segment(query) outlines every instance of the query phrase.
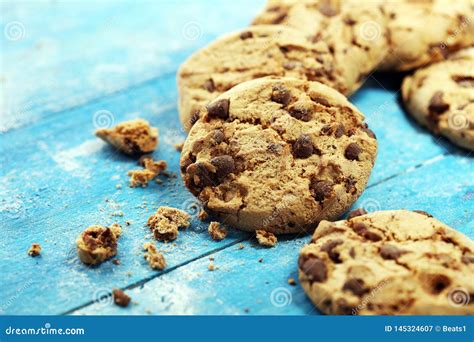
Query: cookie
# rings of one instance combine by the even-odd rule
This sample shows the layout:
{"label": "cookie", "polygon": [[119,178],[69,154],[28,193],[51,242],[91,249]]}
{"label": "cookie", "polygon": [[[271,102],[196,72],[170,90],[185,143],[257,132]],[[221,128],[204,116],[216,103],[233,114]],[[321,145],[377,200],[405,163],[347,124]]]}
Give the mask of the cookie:
{"label": "cookie", "polygon": [[304,246],[298,261],[300,283],[308,296],[321,311],[327,314],[360,315],[400,314],[405,315],[421,315],[474,314],[474,245],[473,241],[424,212],[413,212],[405,210],[376,212],[337,222],[322,221],[316,230],[309,245]]}
{"label": "cookie", "polygon": [[294,29],[279,25],[249,27],[242,31],[223,36],[206,47],[194,54],[182,64],[178,72],[179,104],[180,120],[187,131],[197,119],[199,109],[221,94],[239,83],[265,76],[288,76],[322,82],[344,93],[348,93],[354,90],[343,78],[342,73],[334,63],[334,59],[327,45],[323,42],[312,42],[307,39],[306,35]]}
{"label": "cookie", "polygon": [[389,47],[388,32],[386,28],[386,17],[378,6],[359,0],[346,0],[342,1],[332,0],[270,0],[263,11],[254,19],[253,24],[278,24],[293,27],[303,32],[314,41],[324,41],[328,45],[337,65],[340,66],[343,77],[349,85],[350,92],[355,91],[369,74],[373,72],[386,55]]}
{"label": "cookie", "polygon": [[444,136],[454,143],[467,149],[474,150],[474,55],[471,48],[470,51],[461,51],[445,61],[439,62],[418,70],[413,75],[405,77],[402,86],[402,96],[405,108],[418,122],[425,126],[433,132]]}
{"label": "cookie", "polygon": [[211,215],[219,217],[231,226],[249,231],[263,230],[274,233],[296,233],[313,229],[320,220],[337,218],[348,209],[361,193],[365,187],[376,157],[377,143],[374,135],[364,122],[364,116],[340,93],[324,84],[290,78],[268,77],[241,83],[217,98],[200,111],[200,117],[191,130],[184,144],[180,165],[183,179],[189,190],[203,202],[205,210]]}
{"label": "cookie", "polygon": [[470,0],[459,0],[455,1],[445,0],[427,0],[423,1],[407,0],[398,1],[393,0],[385,1],[379,2],[387,17],[387,23],[390,36],[390,51],[386,58],[380,66],[380,70],[407,71],[434,62],[444,59],[449,53],[474,44],[474,3]]}
{"label": "cookie", "polygon": [[158,144],[158,129],[150,126],[149,122],[143,119],[137,119],[119,123],[118,125],[110,129],[106,128],[100,129],[95,132],[95,135],[124,153],[131,155],[149,153],[155,150]]}

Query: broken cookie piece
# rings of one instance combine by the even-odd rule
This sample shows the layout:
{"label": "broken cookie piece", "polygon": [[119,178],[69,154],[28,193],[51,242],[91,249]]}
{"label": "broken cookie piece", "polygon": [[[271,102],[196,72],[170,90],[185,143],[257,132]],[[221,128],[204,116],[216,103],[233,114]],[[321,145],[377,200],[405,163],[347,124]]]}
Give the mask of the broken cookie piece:
{"label": "broken cookie piece", "polygon": [[41,248],[40,244],[36,243],[33,243],[28,251],[28,255],[34,257],[39,256],[41,252]]}
{"label": "broken cookie piece", "polygon": [[220,223],[218,222],[212,222],[209,224],[208,231],[209,234],[213,240],[218,241],[223,240],[227,235],[227,231],[224,227],[222,228],[220,227]]}
{"label": "broken cookie piece", "polygon": [[150,243],[145,243],[143,248],[147,251],[146,252],[144,256],[145,260],[147,260],[149,264],[152,269],[162,270],[165,269],[167,265],[164,256],[159,252],[154,244]]}
{"label": "broken cookie piece", "polygon": [[128,306],[131,300],[131,297],[124,293],[122,290],[118,289],[113,289],[113,298],[114,302],[117,306],[126,307]]}
{"label": "broken cookie piece", "polygon": [[109,227],[105,227],[98,225],[94,225],[89,227],[80,234],[76,242],[78,254],[82,262],[88,265],[96,265],[116,255],[117,251],[117,240],[121,234],[121,228],[119,224],[114,224]]}
{"label": "broken cookie piece", "polygon": [[139,159],[139,164],[145,168],[142,170],[132,170],[127,173],[130,177],[130,187],[135,187],[139,186],[146,187],[150,181],[157,177],[159,174],[167,168],[167,164],[165,160],[154,161],[151,156],[146,155]]}
{"label": "broken cookie piece", "polygon": [[256,237],[258,241],[259,244],[266,247],[273,247],[275,246],[277,242],[277,238],[273,233],[265,231],[266,230],[257,230],[256,233]]}
{"label": "broken cookie piece", "polygon": [[150,216],[147,223],[154,235],[157,240],[164,241],[171,241],[177,238],[179,228],[187,228],[190,224],[189,220],[191,215],[181,210],[174,208],[163,206],[157,209],[157,211],[154,215]]}
{"label": "broken cookie piece", "polygon": [[134,155],[146,153],[149,153],[155,150],[158,144],[158,129],[150,126],[149,122],[143,119],[137,119],[123,122],[112,128],[108,129],[100,129],[95,132],[95,135],[125,153],[130,155]]}

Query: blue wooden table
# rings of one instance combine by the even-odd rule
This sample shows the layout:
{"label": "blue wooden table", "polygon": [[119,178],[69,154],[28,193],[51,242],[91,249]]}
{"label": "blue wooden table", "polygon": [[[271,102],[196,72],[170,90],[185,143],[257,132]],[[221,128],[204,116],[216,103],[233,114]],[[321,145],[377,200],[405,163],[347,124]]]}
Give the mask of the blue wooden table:
{"label": "blue wooden table", "polygon": [[[116,152],[93,136],[94,129],[141,116],[160,129],[160,146],[153,156],[167,161],[171,172],[179,173],[179,154],[173,146],[186,138],[178,120],[177,107],[176,70],[186,57],[221,34],[246,26],[263,5],[263,0],[217,1],[186,1],[75,2],[50,1],[34,2],[1,2],[1,149],[0,192],[0,313],[8,314],[318,314],[299,286],[289,286],[288,277],[297,279],[296,261],[300,249],[310,237],[281,238],[276,248],[266,249],[258,246],[250,234],[234,231],[221,242],[213,242],[206,232],[207,226],[196,218],[196,201],[185,189],[180,178],[163,178],[163,184],[152,184],[146,188],[129,189],[127,171],[136,167],[135,161]],[[473,238],[474,234],[474,172],[472,155],[429,133],[420,127],[402,111],[399,101],[400,76],[373,74],[352,100],[365,115],[379,142],[379,154],[367,189],[354,207],[364,207],[368,211],[403,208],[424,210]],[[145,221],[161,204],[177,207],[193,213],[192,226],[172,244],[157,243],[168,261],[168,268],[162,272],[152,270],[143,258],[142,243],[152,240]],[[119,266],[108,261],[95,268],[86,267],[77,259],[74,241],[80,232],[92,224],[121,223],[125,231],[119,243]],[[128,308],[120,308],[112,304],[110,295],[112,287],[123,288],[134,300]],[[36,259],[26,255],[32,242],[41,243],[44,252]],[[210,257],[219,269],[209,272]]]}

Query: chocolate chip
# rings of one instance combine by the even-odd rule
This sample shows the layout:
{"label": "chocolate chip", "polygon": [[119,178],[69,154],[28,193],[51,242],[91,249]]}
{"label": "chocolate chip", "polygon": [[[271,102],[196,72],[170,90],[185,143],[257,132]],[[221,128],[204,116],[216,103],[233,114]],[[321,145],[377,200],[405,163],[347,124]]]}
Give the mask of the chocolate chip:
{"label": "chocolate chip", "polygon": [[322,260],[315,256],[311,255],[300,255],[298,263],[300,270],[305,273],[310,280],[318,282],[324,282],[327,278],[327,266]]}
{"label": "chocolate chip", "polygon": [[334,248],[339,245],[343,244],[343,240],[341,239],[335,239],[337,240],[332,240],[327,242],[321,247],[321,251],[326,252],[331,260],[335,263],[341,263],[340,255],[339,253],[334,251]]}
{"label": "chocolate chip", "polygon": [[470,76],[465,76],[455,75],[451,77],[459,86],[469,88],[474,88],[474,77]]}
{"label": "chocolate chip", "polygon": [[207,79],[203,85],[203,88],[210,92],[214,92],[215,88],[214,82],[213,79],[208,79],[208,81]]}
{"label": "chocolate chip", "polygon": [[220,130],[214,130],[213,135],[213,139],[217,145],[223,142],[224,140],[224,133]]}
{"label": "chocolate chip", "polygon": [[271,100],[278,103],[282,104],[286,106],[290,102],[291,98],[291,94],[289,90],[284,86],[280,84],[278,84],[273,86],[272,91]]}
{"label": "chocolate chip", "polygon": [[349,220],[355,217],[360,216],[367,214],[367,212],[366,210],[362,208],[359,208],[352,211],[348,214],[348,218]]}
{"label": "chocolate chip", "polygon": [[358,144],[354,143],[350,143],[346,148],[344,155],[347,159],[352,160],[359,160],[359,154],[361,153],[361,149]]}
{"label": "chocolate chip", "polygon": [[215,101],[206,106],[208,107],[207,108],[209,116],[213,117],[217,117],[223,119],[227,119],[229,116],[229,99],[221,99],[216,101]]}
{"label": "chocolate chip", "polygon": [[323,202],[325,199],[330,197],[333,191],[333,183],[329,181],[321,180],[312,180],[312,181],[310,185],[310,191],[314,199],[319,202]]}
{"label": "chocolate chip", "polygon": [[208,186],[212,184],[213,183],[211,178],[210,175],[208,168],[202,163],[197,162],[192,164],[187,167],[186,172],[189,175],[190,179],[195,186],[202,187]]}
{"label": "chocolate chip", "polygon": [[451,284],[451,279],[445,275],[441,274],[433,274],[435,275],[430,275],[428,279],[431,292],[431,293],[435,294],[439,294]]}
{"label": "chocolate chip", "polygon": [[461,257],[461,261],[465,264],[467,264],[474,263],[474,255],[472,254],[465,254]]}
{"label": "chocolate chip", "polygon": [[311,119],[311,110],[307,108],[300,106],[297,105],[289,109],[289,112],[291,116],[299,120],[307,122]]}
{"label": "chocolate chip", "polygon": [[357,311],[353,308],[355,307],[350,306],[346,300],[342,298],[340,298],[335,302],[337,309],[338,313],[339,313],[343,315],[351,315],[355,313],[356,315]]}
{"label": "chocolate chip", "polygon": [[392,245],[386,244],[387,245],[383,245],[380,249],[380,254],[383,259],[391,260],[395,260],[399,258],[401,255],[405,253],[405,251],[403,251]]}
{"label": "chocolate chip", "polygon": [[350,26],[352,26],[356,24],[356,21],[353,19],[349,17],[345,17],[347,18],[344,18],[344,23]]}
{"label": "chocolate chip", "polygon": [[216,169],[216,174],[219,179],[223,179],[224,178],[229,174],[235,171],[235,165],[234,160],[231,156],[227,155],[221,155],[223,156],[218,156],[211,159],[211,163]]}
{"label": "chocolate chip", "polygon": [[344,181],[345,185],[345,188],[347,193],[355,194],[357,191],[357,189],[355,185],[357,184],[357,180],[352,176],[348,176]]}
{"label": "chocolate chip", "polygon": [[340,124],[336,127],[335,133],[335,137],[338,138],[339,138],[344,135],[345,131],[344,125]]}
{"label": "chocolate chip", "polygon": [[249,31],[245,31],[240,34],[240,39],[244,40],[250,38],[254,37],[253,36],[253,33]]}
{"label": "chocolate chip", "polygon": [[434,217],[430,214],[424,211],[420,210],[413,210],[413,212],[426,216],[431,218]]}
{"label": "chocolate chip", "polygon": [[311,140],[310,136],[303,134],[293,143],[293,153],[296,158],[307,158],[313,154],[314,148],[313,144]]}
{"label": "chocolate chip", "polygon": [[363,131],[370,137],[376,139],[376,136],[374,132],[369,128],[367,123],[363,123],[361,127],[360,127],[362,131]]}
{"label": "chocolate chip", "polygon": [[434,113],[439,115],[443,113],[447,110],[449,109],[449,104],[445,103],[443,99],[443,93],[442,91],[438,91],[434,93],[435,94],[431,97],[428,108],[431,113]]}
{"label": "chocolate chip", "polygon": [[349,278],[344,284],[342,290],[346,290],[351,292],[355,295],[360,297],[361,296],[365,294],[370,291],[368,289],[364,288],[364,282],[362,279],[356,278]]}
{"label": "chocolate chip", "polygon": [[349,252],[349,255],[353,258],[355,258],[356,255],[355,250],[352,246]]}
{"label": "chocolate chip", "polygon": [[324,125],[321,129],[321,134],[324,135],[328,135],[332,134],[333,130],[333,127],[331,125],[327,124],[328,125]]}

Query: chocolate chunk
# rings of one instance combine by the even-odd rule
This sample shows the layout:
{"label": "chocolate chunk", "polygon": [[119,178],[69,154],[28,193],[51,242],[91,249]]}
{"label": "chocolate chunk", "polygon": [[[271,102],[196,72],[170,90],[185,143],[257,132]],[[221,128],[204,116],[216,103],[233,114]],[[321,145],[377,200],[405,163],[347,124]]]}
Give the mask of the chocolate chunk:
{"label": "chocolate chunk", "polygon": [[435,274],[429,276],[429,284],[431,293],[435,294],[439,294],[445,289],[450,286],[451,282],[452,282],[450,278],[445,275],[441,274]]}
{"label": "chocolate chunk", "polygon": [[127,307],[129,304],[131,300],[131,298],[121,290],[119,289],[113,289],[113,299],[115,304],[122,307]]}
{"label": "chocolate chunk", "polygon": [[214,82],[213,79],[208,79],[208,81],[207,79],[203,85],[203,88],[210,92],[214,92],[215,88]]}
{"label": "chocolate chunk", "polygon": [[223,119],[227,119],[229,116],[229,99],[221,99],[216,101],[215,101],[206,106],[208,107],[207,108],[209,116],[213,117],[217,117]]}
{"label": "chocolate chunk", "polygon": [[359,154],[361,153],[361,149],[358,144],[354,143],[350,143],[346,148],[344,155],[347,159],[352,160],[359,160]]}
{"label": "chocolate chunk", "polygon": [[452,78],[459,86],[469,88],[474,88],[474,77],[470,76],[466,76],[454,75],[456,76],[452,76]]}
{"label": "chocolate chunk", "polygon": [[200,118],[200,114],[199,111],[195,111],[191,116],[190,120],[190,124],[191,126],[195,124],[198,120]]}
{"label": "chocolate chunk", "polygon": [[359,208],[352,211],[348,214],[348,218],[349,220],[355,217],[360,216],[367,214],[367,212],[366,210],[362,208]]}
{"label": "chocolate chunk", "polygon": [[405,253],[405,251],[403,251],[392,245],[386,244],[387,245],[383,245],[380,249],[380,254],[383,259],[391,260],[395,260],[399,258],[401,255]]}
{"label": "chocolate chunk", "polygon": [[359,235],[363,237],[368,240],[375,242],[379,241],[383,238],[382,237],[375,233],[368,230],[364,223],[360,222],[354,222],[352,226],[353,230]]}
{"label": "chocolate chunk", "polygon": [[253,37],[253,33],[249,31],[245,31],[240,34],[240,39],[244,40],[247,39],[251,38]]}
{"label": "chocolate chunk", "polygon": [[284,86],[280,84],[276,84],[278,85],[273,86],[272,91],[271,100],[278,103],[282,104],[286,106],[290,102],[291,98],[291,94],[289,90]]}
{"label": "chocolate chunk", "polygon": [[357,184],[357,180],[352,176],[348,176],[344,181],[345,185],[345,188],[347,193],[355,194],[357,191],[357,189],[355,185]]}
{"label": "chocolate chunk", "polygon": [[344,135],[345,131],[344,125],[340,124],[336,127],[335,133],[335,137],[338,138],[339,138]]}
{"label": "chocolate chunk", "polygon": [[220,130],[214,130],[213,135],[213,139],[217,145],[223,142],[224,140],[224,133]]}
{"label": "chocolate chunk", "polygon": [[315,199],[315,200],[319,202],[323,202],[325,199],[330,197],[333,191],[333,183],[329,181],[321,180],[312,180],[311,184],[310,185],[310,190],[312,195]]}
{"label": "chocolate chunk", "polygon": [[333,127],[331,125],[327,124],[328,125],[324,125],[321,129],[321,134],[324,135],[328,135],[332,134],[333,130]]}
{"label": "chocolate chunk", "polygon": [[346,290],[351,292],[355,295],[360,297],[369,292],[369,290],[365,288],[364,287],[364,282],[362,279],[356,278],[349,278],[344,284],[342,290]]}
{"label": "chocolate chunk", "polygon": [[310,136],[303,134],[293,143],[293,153],[296,158],[307,158],[313,154],[314,148],[313,144],[311,140]]}
{"label": "chocolate chunk", "polygon": [[420,210],[413,210],[413,212],[423,215],[424,215],[431,218],[433,217],[432,215],[424,211]]}
{"label": "chocolate chunk", "polygon": [[295,118],[302,121],[308,122],[311,118],[311,110],[307,108],[305,108],[301,106],[295,106],[289,109],[289,111],[290,115]]}
{"label": "chocolate chunk", "polygon": [[227,155],[221,155],[223,156],[218,156],[211,159],[211,163],[216,169],[216,174],[219,179],[223,179],[224,178],[229,174],[235,171],[235,165],[234,160],[231,156]]}
{"label": "chocolate chunk", "polygon": [[343,315],[350,315],[355,314],[358,312],[351,306],[350,306],[346,300],[342,298],[340,298],[335,302],[337,309],[338,313],[342,314]]}
{"label": "chocolate chunk", "polygon": [[310,280],[318,282],[324,282],[327,278],[327,266],[322,260],[315,256],[311,255],[306,255],[308,256],[301,255],[298,262],[300,270],[305,273]]}
{"label": "chocolate chunk", "polygon": [[362,131],[363,131],[370,137],[376,139],[376,136],[374,132],[369,128],[367,123],[363,123],[361,127],[360,127]]}
{"label": "chocolate chunk", "polygon": [[197,162],[192,164],[187,167],[186,172],[189,176],[193,184],[199,187],[203,187],[211,185],[213,183],[211,178],[210,175],[208,168],[202,163]]}
{"label": "chocolate chunk", "polygon": [[343,240],[341,239],[337,239],[335,240],[331,240],[326,243],[321,247],[321,251],[326,252],[331,260],[335,263],[340,263],[343,261],[341,261],[339,253],[334,251],[334,248],[339,245],[343,244]]}
{"label": "chocolate chunk", "polygon": [[438,91],[434,93],[434,94],[431,98],[429,104],[428,110],[432,113],[438,114],[439,115],[443,113],[449,109],[449,104],[445,103],[443,100],[443,93],[442,91]]}
{"label": "chocolate chunk", "polygon": [[349,17],[345,17],[347,18],[344,18],[344,23],[350,26],[352,26],[356,24],[356,21],[353,19]]}
{"label": "chocolate chunk", "polygon": [[330,107],[331,105],[328,100],[325,97],[321,96],[314,95],[310,96],[312,101],[322,105],[326,107]]}

